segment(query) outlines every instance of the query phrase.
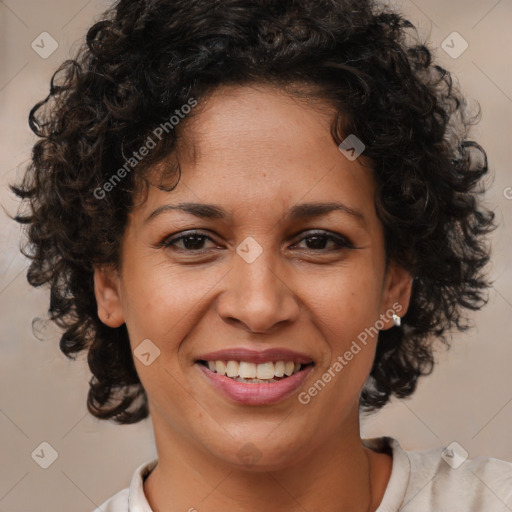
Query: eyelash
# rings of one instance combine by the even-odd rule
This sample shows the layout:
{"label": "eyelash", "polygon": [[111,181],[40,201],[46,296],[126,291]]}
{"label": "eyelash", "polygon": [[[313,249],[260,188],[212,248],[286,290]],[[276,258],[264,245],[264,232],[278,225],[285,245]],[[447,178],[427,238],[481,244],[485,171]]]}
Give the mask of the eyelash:
{"label": "eyelash", "polygon": [[[177,252],[183,252],[193,254],[201,254],[209,250],[207,249],[189,250],[176,247],[176,243],[188,238],[201,238],[215,242],[211,237],[204,233],[199,231],[189,231],[177,237],[165,237],[157,246],[170,249]],[[323,249],[308,249],[312,251],[318,251],[326,253],[339,251],[345,249],[355,249],[354,245],[345,237],[324,231],[309,231],[307,236],[302,237],[298,242],[316,237],[333,241],[337,248],[331,250]]]}

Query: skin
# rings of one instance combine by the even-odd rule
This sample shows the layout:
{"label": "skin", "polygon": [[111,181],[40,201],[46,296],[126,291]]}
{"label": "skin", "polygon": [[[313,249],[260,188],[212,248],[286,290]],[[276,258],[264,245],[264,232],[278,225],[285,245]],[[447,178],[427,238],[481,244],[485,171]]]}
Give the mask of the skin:
{"label": "skin", "polygon": [[[397,302],[403,317],[409,304],[412,277],[392,261],[386,270],[383,231],[373,203],[375,185],[371,169],[359,160],[349,161],[339,150],[329,133],[331,113],[327,105],[322,109],[267,86],[253,86],[225,86],[213,93],[194,117],[187,120],[177,154],[183,172],[176,189],[168,193],[151,186],[146,200],[130,216],[121,246],[122,269],[98,268],[95,273],[95,289],[100,319],[112,328],[126,323],[133,350],[146,338],[160,349],[160,356],[147,367],[134,357],[138,373],[148,396],[159,462],[143,486],[148,500],[154,511],[265,511],[322,510],[326,512],[375,510],[382,499],[391,471],[392,457],[366,449],[360,439],[358,399],[375,357],[375,337],[306,405],[299,403],[296,394],[274,405],[240,405],[219,394],[194,363],[200,354],[229,347],[241,347],[259,350],[271,347],[287,348],[309,354],[316,364],[299,391],[305,391],[331,367],[364,329],[371,326]],[[288,221],[284,214],[297,203],[338,201],[362,213],[363,221],[340,210],[319,217]],[[232,219],[202,219],[180,211],[168,211],[145,221],[157,207],[187,201],[215,204],[230,212]],[[180,250],[157,246],[164,238],[173,238],[188,230],[199,230],[212,240],[175,243]],[[263,250],[255,262],[247,263],[235,250],[250,235]],[[355,248],[337,246],[331,241],[311,242],[311,229],[348,238]],[[250,442],[260,456],[254,465],[246,465],[237,453]],[[392,319],[384,318],[384,330],[392,327]],[[163,170],[157,165],[155,175]]]}

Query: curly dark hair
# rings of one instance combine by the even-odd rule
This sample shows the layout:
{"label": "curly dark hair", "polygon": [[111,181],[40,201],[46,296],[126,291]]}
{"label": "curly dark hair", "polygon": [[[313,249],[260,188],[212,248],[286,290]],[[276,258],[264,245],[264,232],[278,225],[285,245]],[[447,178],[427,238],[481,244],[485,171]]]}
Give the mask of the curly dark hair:
{"label": "curly dark hair", "polygon": [[[49,318],[64,330],[59,347],[70,359],[86,349],[92,374],[87,403],[89,411],[98,418],[131,424],[149,416],[147,398],[136,371],[125,325],[111,329],[99,320],[93,285],[94,266],[109,265],[120,268],[120,242],[140,186],[149,181],[147,169],[173,152],[189,118],[198,112],[202,101],[220,85],[268,84],[298,97],[324,101],[334,110],[331,134],[337,145],[349,134],[355,134],[366,146],[363,160],[371,166],[377,187],[375,205],[384,229],[386,256],[406,268],[414,278],[410,306],[400,325],[380,332],[374,363],[360,398],[361,409],[370,413],[386,404],[392,394],[403,399],[414,392],[419,376],[431,373],[434,363],[433,342],[438,339],[448,346],[450,329],[466,330],[472,325],[464,310],[479,310],[487,301],[489,248],[485,236],[494,229],[494,213],[482,205],[483,178],[489,170],[483,147],[467,139],[470,127],[478,121],[447,71],[433,61],[432,50],[421,42],[413,24],[393,9],[370,0],[296,0],[287,3],[268,0],[119,0],[91,27],[75,59],[65,61],[53,75],[49,95],[30,110],[29,125],[38,138],[22,182],[10,187],[22,201],[16,220],[27,225],[28,242],[21,250],[32,260],[26,277],[32,286],[50,285]],[[168,129],[160,144],[133,170],[103,193],[113,174],[150,135],[192,98],[198,98],[199,106],[173,130]]]}

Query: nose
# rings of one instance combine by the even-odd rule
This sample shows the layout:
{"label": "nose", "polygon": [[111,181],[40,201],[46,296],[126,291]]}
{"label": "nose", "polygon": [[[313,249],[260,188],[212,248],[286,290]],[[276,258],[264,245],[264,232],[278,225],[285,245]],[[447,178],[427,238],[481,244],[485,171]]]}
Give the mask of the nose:
{"label": "nose", "polygon": [[234,260],[234,267],[226,277],[225,289],[218,299],[217,312],[225,322],[240,326],[252,333],[267,333],[275,329],[277,325],[292,323],[298,318],[299,310],[299,303],[294,293],[292,280],[288,272],[283,271],[283,266],[279,266],[276,262],[276,258],[269,254],[270,251],[264,251],[256,260],[249,263],[236,254]]}

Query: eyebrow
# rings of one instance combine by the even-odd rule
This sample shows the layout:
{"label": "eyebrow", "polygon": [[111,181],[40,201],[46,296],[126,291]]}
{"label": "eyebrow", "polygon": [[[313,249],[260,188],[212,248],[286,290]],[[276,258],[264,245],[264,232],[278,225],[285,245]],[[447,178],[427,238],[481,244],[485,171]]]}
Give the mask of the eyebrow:
{"label": "eyebrow", "polygon": [[[293,206],[287,213],[285,219],[289,221],[319,217],[335,211],[340,211],[353,217],[360,223],[365,224],[366,220],[363,214],[359,211],[342,203],[336,202],[312,202],[310,203],[304,203]],[[228,220],[232,218],[230,214],[220,206],[211,204],[186,202],[173,205],[163,205],[154,210],[144,221],[146,223],[164,212],[173,211],[181,211],[203,219],[224,220]]]}

